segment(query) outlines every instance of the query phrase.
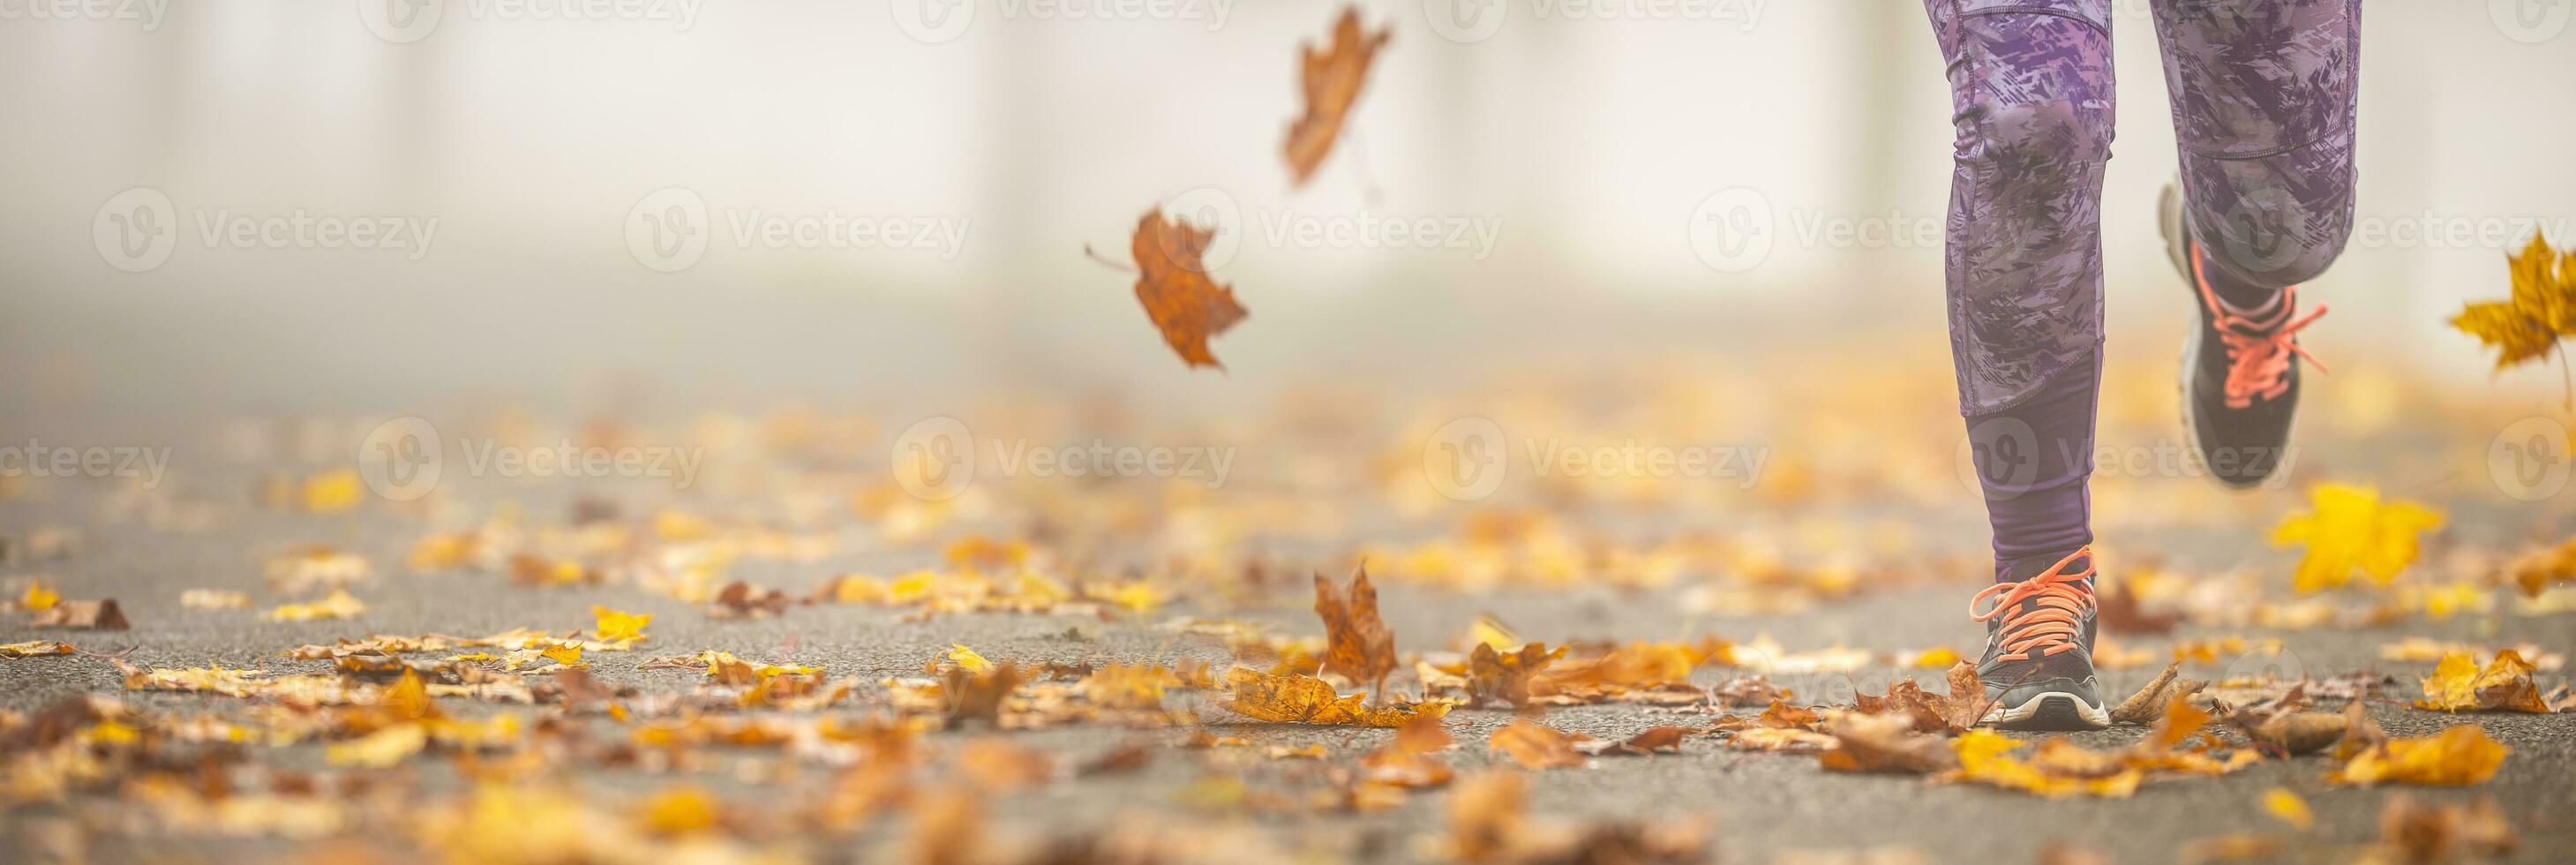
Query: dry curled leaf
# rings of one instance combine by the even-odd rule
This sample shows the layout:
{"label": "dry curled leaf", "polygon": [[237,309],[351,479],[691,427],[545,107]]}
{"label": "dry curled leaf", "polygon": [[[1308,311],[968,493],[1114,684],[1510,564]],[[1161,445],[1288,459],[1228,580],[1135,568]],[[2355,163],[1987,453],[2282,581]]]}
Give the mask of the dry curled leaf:
{"label": "dry curled leaf", "polygon": [[1529,679],[1566,653],[1566,647],[1560,646],[1552,650],[1543,643],[1527,643],[1508,653],[1498,651],[1492,644],[1479,642],[1470,654],[1467,664],[1468,691],[1475,705],[1488,705],[1499,701],[1516,707],[1526,705],[1531,699]]}
{"label": "dry curled leaf", "polygon": [[2116,723],[2149,724],[2160,718],[2166,707],[2178,697],[2198,693],[2208,685],[2204,680],[2177,679],[2180,663],[2174,661],[2145,686],[2114,708],[2109,716]]}
{"label": "dry curled leaf", "polygon": [[130,626],[114,599],[94,601],[58,601],[29,620],[28,627],[110,630],[127,630]]}
{"label": "dry curled leaf", "polygon": [[954,728],[978,722],[990,725],[998,723],[1003,701],[1028,677],[1016,663],[1004,662],[983,673],[971,672],[961,668],[951,668],[945,674],[940,690],[947,726]]}
{"label": "dry curled leaf", "polygon": [[2505,857],[2513,852],[2519,841],[2518,834],[2495,798],[2481,797],[2470,805],[2420,802],[2404,794],[2390,797],[2381,814],[2381,843],[2394,851],[2403,862],[2444,862]]}
{"label": "dry curled leaf", "polygon": [[1143,215],[1131,240],[1131,253],[1140,272],[1134,292],[1165,341],[1190,367],[1209,366],[1224,369],[1208,349],[1207,342],[1247,317],[1247,311],[1236,299],[1230,286],[1215,282],[1202,258],[1216,228],[1199,228],[1178,217],[1167,220],[1158,208]]}
{"label": "dry curled leaf", "polygon": [[1450,707],[1439,703],[1374,707],[1363,705],[1364,695],[1340,696],[1329,683],[1317,678],[1295,674],[1276,676],[1239,666],[1229,671],[1226,679],[1231,699],[1223,705],[1230,711],[1260,720],[1277,722],[1378,727],[1400,727],[1422,716],[1441,717]]}
{"label": "dry curled leaf", "polygon": [[2513,649],[2501,649],[2482,671],[2468,653],[2450,653],[2443,658],[2434,674],[2421,680],[2424,697],[2411,704],[2416,708],[2437,711],[2492,710],[2549,713],[2554,710],[2541,695],[2532,678],[2535,668]]}
{"label": "dry curled leaf", "polygon": [[1305,183],[1331,150],[1364,83],[1376,53],[1390,40],[1390,32],[1384,29],[1372,34],[1364,31],[1357,8],[1346,8],[1334,25],[1330,50],[1319,51],[1311,43],[1300,46],[1300,88],[1305,101],[1304,112],[1289,128],[1283,151],[1290,168],[1294,187]]}
{"label": "dry curled leaf", "polygon": [[1901,714],[1838,713],[1826,723],[1826,732],[1835,738],[1835,747],[1818,755],[1820,766],[1830,771],[1857,772],[1890,772],[1920,774],[1957,769],[1958,757],[1944,738],[1915,732],[1912,716]]}
{"label": "dry curled leaf", "polygon": [[2333,777],[2340,782],[2364,786],[2387,782],[2441,785],[2466,785],[2482,783],[2494,775],[2511,751],[2510,747],[2489,738],[2479,726],[2465,723],[2431,736],[2387,740],[2372,747],[2359,748]]}
{"label": "dry curled leaf", "polygon": [[1586,756],[1576,746],[1577,742],[1589,740],[1520,717],[1491,734],[1488,741],[1488,751],[1502,751],[1523,767],[1535,770],[1582,766],[1588,762]]}
{"label": "dry curled leaf", "polygon": [[1312,576],[1316,598],[1314,607],[1327,631],[1327,644],[1323,669],[1356,682],[1370,683],[1372,700],[1384,700],[1384,679],[1396,664],[1393,636],[1379,616],[1376,590],[1369,580],[1364,563],[1355,569],[1347,586],[1337,586],[1321,573]]}
{"label": "dry curled leaf", "polygon": [[1649,755],[1659,751],[1678,752],[1683,742],[1692,732],[1681,727],[1667,725],[1648,729],[1623,740],[1582,739],[1575,742],[1574,747],[1580,753],[1591,756]]}

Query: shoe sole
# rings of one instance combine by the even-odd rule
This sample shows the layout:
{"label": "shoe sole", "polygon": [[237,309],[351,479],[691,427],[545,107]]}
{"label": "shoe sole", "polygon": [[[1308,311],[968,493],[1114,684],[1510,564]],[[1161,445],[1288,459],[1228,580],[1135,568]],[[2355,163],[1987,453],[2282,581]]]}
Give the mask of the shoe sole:
{"label": "shoe sole", "polygon": [[[2188,452],[2204,468],[2203,475],[2222,488],[2231,491],[2253,490],[2271,479],[2272,474],[2243,480],[2232,480],[2207,469],[2210,463],[2200,444],[2202,437],[2192,387],[2194,367],[2201,352],[2204,327],[2197,318],[2184,345],[2178,362],[2177,393]],[[2182,238],[2184,218],[2179,187],[2178,183],[2165,186],[2159,198],[2159,225],[2170,260],[2187,286],[2194,289],[2195,312],[2206,315],[2206,311],[2197,309],[2201,302]],[[2294,414],[2288,432],[2295,438],[2296,418]],[[2273,472],[2280,470],[2276,461]]]}
{"label": "shoe sole", "polygon": [[2000,729],[2027,731],[2074,731],[2107,729],[2111,724],[2108,709],[2100,705],[2089,705],[2072,693],[2051,691],[2042,693],[2016,706],[2000,706],[1990,712],[1983,722]]}

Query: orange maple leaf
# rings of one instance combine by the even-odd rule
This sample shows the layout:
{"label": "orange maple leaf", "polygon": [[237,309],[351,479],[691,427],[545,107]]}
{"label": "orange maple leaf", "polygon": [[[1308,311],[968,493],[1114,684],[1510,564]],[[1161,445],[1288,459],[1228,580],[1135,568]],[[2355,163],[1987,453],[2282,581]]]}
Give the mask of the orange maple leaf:
{"label": "orange maple leaf", "polygon": [[1374,57],[1390,38],[1390,31],[1383,29],[1371,35],[1363,30],[1356,7],[1346,8],[1335,24],[1331,49],[1319,52],[1312,44],[1301,44],[1301,87],[1305,102],[1304,112],[1289,128],[1283,151],[1292,173],[1292,186],[1303,185],[1330,151],[1363,84]]}
{"label": "orange maple leaf", "polygon": [[1211,366],[1224,369],[1207,348],[1207,341],[1247,317],[1247,310],[1236,301],[1230,286],[1215,283],[1202,259],[1214,230],[1198,228],[1179,218],[1166,220],[1158,208],[1142,216],[1131,241],[1131,252],[1141,273],[1134,290],[1156,328],[1189,366]]}

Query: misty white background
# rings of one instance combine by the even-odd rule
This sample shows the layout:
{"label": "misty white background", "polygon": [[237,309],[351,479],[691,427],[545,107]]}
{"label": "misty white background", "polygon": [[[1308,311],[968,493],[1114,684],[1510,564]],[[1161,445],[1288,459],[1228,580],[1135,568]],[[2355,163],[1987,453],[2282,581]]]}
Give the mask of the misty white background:
{"label": "misty white background", "polygon": [[[355,0],[174,0],[159,19],[32,19],[23,0],[0,0],[0,118],[0,409],[16,427],[74,415],[393,409],[470,390],[559,403],[601,382],[641,376],[695,404],[755,406],[770,398],[869,398],[1004,386],[1129,393],[1173,406],[1257,399],[1302,380],[1439,378],[1529,363],[1583,364],[1645,350],[1735,351],[1866,335],[1896,363],[1945,362],[1939,249],[1803,246],[1791,215],[1938,220],[1946,200],[1951,132],[1941,64],[1917,0],[1771,0],[1753,21],[1546,17],[1534,0],[1509,0],[1502,29],[1478,43],[1444,39],[1411,0],[1359,3],[1367,22],[1394,30],[1340,147],[1306,188],[1291,191],[1278,149],[1298,104],[1296,46],[1327,34],[1335,4],[1237,1],[1222,20],[1068,20],[979,0],[971,27],[945,43],[910,38],[885,0],[710,0],[684,30],[671,20],[533,20],[451,0],[433,33],[406,44],[370,32]],[[2364,21],[2360,214],[2367,219],[2567,219],[2576,209],[2566,83],[2576,80],[2576,32],[2528,43],[2509,36],[2484,0],[2380,1]],[[1254,220],[1286,214],[1499,220],[1499,243],[1480,261],[1468,250],[1272,247],[1252,236],[1221,270],[1252,315],[1214,345],[1230,371],[1186,370],[1158,340],[1131,297],[1131,277],[1081,256],[1086,243],[1119,260],[1137,216],[1166,197],[1204,185],[1226,189]],[[2465,299],[2504,293],[2503,247],[2355,246],[2309,294],[2336,305],[2308,342],[2330,361],[2407,365],[2487,388],[2482,352],[2440,323]],[[2117,27],[2121,118],[2105,209],[2115,352],[2169,357],[2186,309],[2152,228],[2153,193],[2175,170],[2163,78],[2145,2],[2123,2]],[[436,240],[420,261],[390,251],[205,248],[194,239],[198,211],[280,216],[301,208],[315,215],[438,218]],[[734,249],[722,214],[750,208],[967,221],[967,241],[952,259],[917,249]],[[715,247],[683,273],[648,271],[625,248],[624,220],[640,197],[674,184],[698,191],[719,214]],[[179,207],[184,235],[167,264],[138,275],[107,266],[91,239],[101,203],[136,185],[162,189]],[[1702,264],[1687,235],[1691,211],[1714,191],[1757,188],[1779,212],[1775,247],[1757,268],[1730,274]],[[2501,381],[2555,399],[2555,373],[2525,370]],[[2566,19],[2565,4],[2529,0],[2523,12]]]}

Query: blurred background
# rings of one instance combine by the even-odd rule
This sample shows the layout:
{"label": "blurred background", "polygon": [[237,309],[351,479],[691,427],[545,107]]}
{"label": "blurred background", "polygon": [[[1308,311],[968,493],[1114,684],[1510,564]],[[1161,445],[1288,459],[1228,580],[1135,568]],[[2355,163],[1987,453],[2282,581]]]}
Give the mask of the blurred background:
{"label": "blurred background", "polygon": [[[1780,348],[1847,344],[1860,360],[1947,374],[1939,244],[1951,139],[1945,83],[1923,11],[1914,0],[1681,4],[1370,2],[1356,8],[1392,33],[1337,149],[1310,183],[1291,189],[1279,145],[1298,109],[1297,45],[1324,38],[1338,6],[1316,2],[958,0],[173,2],[8,0],[0,16],[0,106],[16,133],[0,139],[0,408],[22,434],[66,422],[307,412],[398,412],[471,393],[579,414],[752,406],[789,398],[830,404],[994,390],[1116,395],[1158,411],[1227,412],[1317,381],[1432,388],[1509,369],[1569,369],[1666,352],[1748,362]],[[2566,0],[2370,4],[2365,22],[2359,234],[2314,292],[2335,310],[2307,339],[2321,356],[2556,402],[2558,375],[2533,368],[2491,378],[2474,341],[2442,323],[2466,299],[2505,292],[2504,257],[2539,225],[2563,243],[2576,192],[2565,154],[2576,120],[2554,95],[2576,74]],[[2119,0],[2120,123],[2105,210],[2114,358],[2167,364],[2188,312],[2150,221],[2156,189],[2174,173],[2173,140],[2148,2]],[[1132,297],[1132,276],[1083,257],[1086,244],[1121,262],[1138,214],[1173,200],[1226,217],[1212,261],[1252,316],[1214,344],[1226,371],[1188,370],[1161,343]],[[1376,218],[1439,226],[1440,245],[1396,248],[1335,231]],[[648,253],[628,240],[667,215],[692,216],[704,246]],[[292,232],[296,215],[382,227],[389,249]],[[1713,199],[1735,216],[1752,253],[1694,220]]]}

